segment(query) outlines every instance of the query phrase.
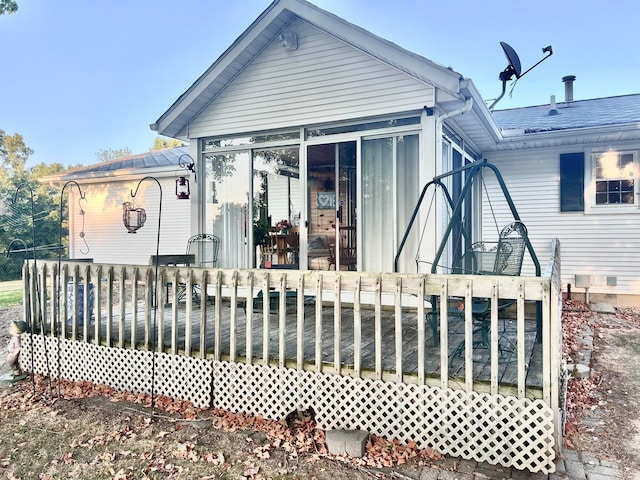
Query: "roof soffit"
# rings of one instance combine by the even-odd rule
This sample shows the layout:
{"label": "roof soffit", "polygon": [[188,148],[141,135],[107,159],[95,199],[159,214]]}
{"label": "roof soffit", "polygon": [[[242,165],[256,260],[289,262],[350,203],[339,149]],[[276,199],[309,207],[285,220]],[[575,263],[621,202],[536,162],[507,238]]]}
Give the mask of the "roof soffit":
{"label": "roof soffit", "polygon": [[503,139],[502,134],[494,119],[477,89],[470,80],[461,80],[460,85],[460,90],[463,98],[454,98],[438,94],[437,106],[441,114],[449,114],[463,109],[467,99],[472,99],[471,110],[456,114],[447,119],[446,123],[474,149],[478,152],[495,149],[496,145]]}

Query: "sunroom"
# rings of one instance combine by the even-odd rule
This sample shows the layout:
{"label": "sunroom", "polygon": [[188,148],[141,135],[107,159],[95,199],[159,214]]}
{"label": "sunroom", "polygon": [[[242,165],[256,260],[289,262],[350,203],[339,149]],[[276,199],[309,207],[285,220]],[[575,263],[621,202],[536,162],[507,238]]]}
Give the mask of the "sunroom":
{"label": "sunroom", "polygon": [[[420,151],[425,128],[422,120],[427,118],[423,111],[412,116],[370,120],[366,122],[297,129],[213,139],[199,140],[200,198],[193,201],[199,211],[194,222],[200,230],[212,233],[221,239],[217,266],[225,268],[246,268],[257,267],[319,270],[340,269],[374,272],[389,272],[394,270],[395,257],[423,185],[427,182],[430,166],[421,160],[429,157]],[[399,271],[417,273],[416,259],[418,248],[433,248],[433,242],[419,245],[420,230],[416,228],[411,231],[399,263]],[[444,165],[459,166],[476,159],[444,136],[438,148]],[[431,218],[433,229],[440,223]]]}

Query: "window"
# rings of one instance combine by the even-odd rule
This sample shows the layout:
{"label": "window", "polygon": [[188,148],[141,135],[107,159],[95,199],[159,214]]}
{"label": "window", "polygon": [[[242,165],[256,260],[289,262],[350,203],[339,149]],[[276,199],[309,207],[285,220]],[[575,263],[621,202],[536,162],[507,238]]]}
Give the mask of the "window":
{"label": "window", "polygon": [[242,135],[220,138],[211,138],[203,139],[202,143],[204,152],[218,150],[224,148],[229,148],[247,146],[251,146],[268,143],[297,143],[300,137],[300,130],[293,131],[281,131],[273,133],[260,133],[253,135]]}
{"label": "window", "polygon": [[[364,271],[393,271],[396,253],[414,209],[421,188],[418,182],[419,160],[419,136],[407,134],[378,138],[371,138],[362,140],[362,178],[360,184],[362,188],[362,267]],[[419,246],[419,229],[414,228],[404,247],[398,266],[401,272],[415,271],[415,256]]]}
{"label": "window", "polygon": [[635,201],[635,154],[630,152],[612,152],[597,153],[593,155],[595,174],[595,205],[633,205]]}
{"label": "window", "polygon": [[365,131],[411,125],[420,125],[420,117],[410,117],[408,118],[402,118],[386,120],[357,124],[350,124],[339,126],[335,126],[316,128],[307,128],[307,137],[310,138],[345,133]]}

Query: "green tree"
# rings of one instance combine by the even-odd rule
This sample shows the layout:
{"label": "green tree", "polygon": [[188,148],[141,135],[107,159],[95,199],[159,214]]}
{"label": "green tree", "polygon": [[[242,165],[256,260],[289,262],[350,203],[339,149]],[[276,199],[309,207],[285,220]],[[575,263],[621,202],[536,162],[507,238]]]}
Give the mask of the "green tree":
{"label": "green tree", "polygon": [[153,147],[152,145],[151,151],[163,149],[168,148],[178,147],[182,147],[186,145],[182,141],[175,139],[169,139],[158,136],[154,140]]}
{"label": "green tree", "polygon": [[5,14],[10,14],[15,13],[18,9],[18,5],[16,1],[14,0],[0,0],[0,15]]}
{"label": "green tree", "polygon": [[132,155],[132,153],[129,147],[118,149],[106,149],[108,150],[103,149],[99,150],[96,154],[97,157],[100,162],[105,162]]}
{"label": "green tree", "polygon": [[[33,151],[27,147],[22,136],[18,134],[8,135],[0,129],[0,163],[5,167],[0,172],[0,252],[23,250],[26,244],[28,253],[10,254],[8,258],[4,255],[0,255],[0,280],[19,278],[22,263],[25,258],[33,258],[34,243],[37,250],[37,258],[57,258],[58,253],[60,221],[59,214],[60,191],[58,187],[38,182],[38,178],[65,170],[61,164],[47,164],[41,163],[30,168],[25,165]],[[63,228],[63,239],[67,236],[66,219]]]}
{"label": "green tree", "polygon": [[33,154],[33,150],[27,147],[24,142],[23,136],[17,133],[13,135],[7,135],[4,130],[0,130],[0,161],[5,168],[2,173],[6,175],[14,176],[23,174],[26,162],[30,155]]}

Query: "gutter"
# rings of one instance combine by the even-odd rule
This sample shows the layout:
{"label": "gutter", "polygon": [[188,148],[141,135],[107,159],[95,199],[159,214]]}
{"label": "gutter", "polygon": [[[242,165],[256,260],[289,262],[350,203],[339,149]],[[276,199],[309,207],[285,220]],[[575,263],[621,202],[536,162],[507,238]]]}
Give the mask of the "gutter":
{"label": "gutter", "polygon": [[[631,123],[633,124],[586,127],[559,129],[528,133],[516,133],[509,135],[503,135],[503,139],[498,145],[496,149],[490,151],[504,151],[524,148],[530,142],[537,142],[535,146],[538,147],[540,142],[550,142],[544,146],[558,146],[558,141],[560,141],[560,145],[565,145],[578,143],[591,144],[601,142],[593,138],[599,135],[616,135],[619,141],[635,141],[640,139],[640,123]],[[570,142],[565,143],[568,138]]]}
{"label": "gutter", "polygon": [[463,114],[471,110],[473,106],[473,98],[470,96],[466,98],[465,105],[456,110],[442,114],[436,117],[434,133],[435,137],[434,141],[435,153],[434,158],[436,162],[436,173],[442,164],[442,159],[441,155],[442,149],[442,125],[446,120],[455,116]]}
{"label": "gutter", "polygon": [[460,115],[470,111],[473,106],[473,98],[470,96],[466,97],[466,101],[464,106],[456,110],[451,111],[437,117],[436,120],[436,126],[441,128],[442,123],[446,120],[454,116]]}

